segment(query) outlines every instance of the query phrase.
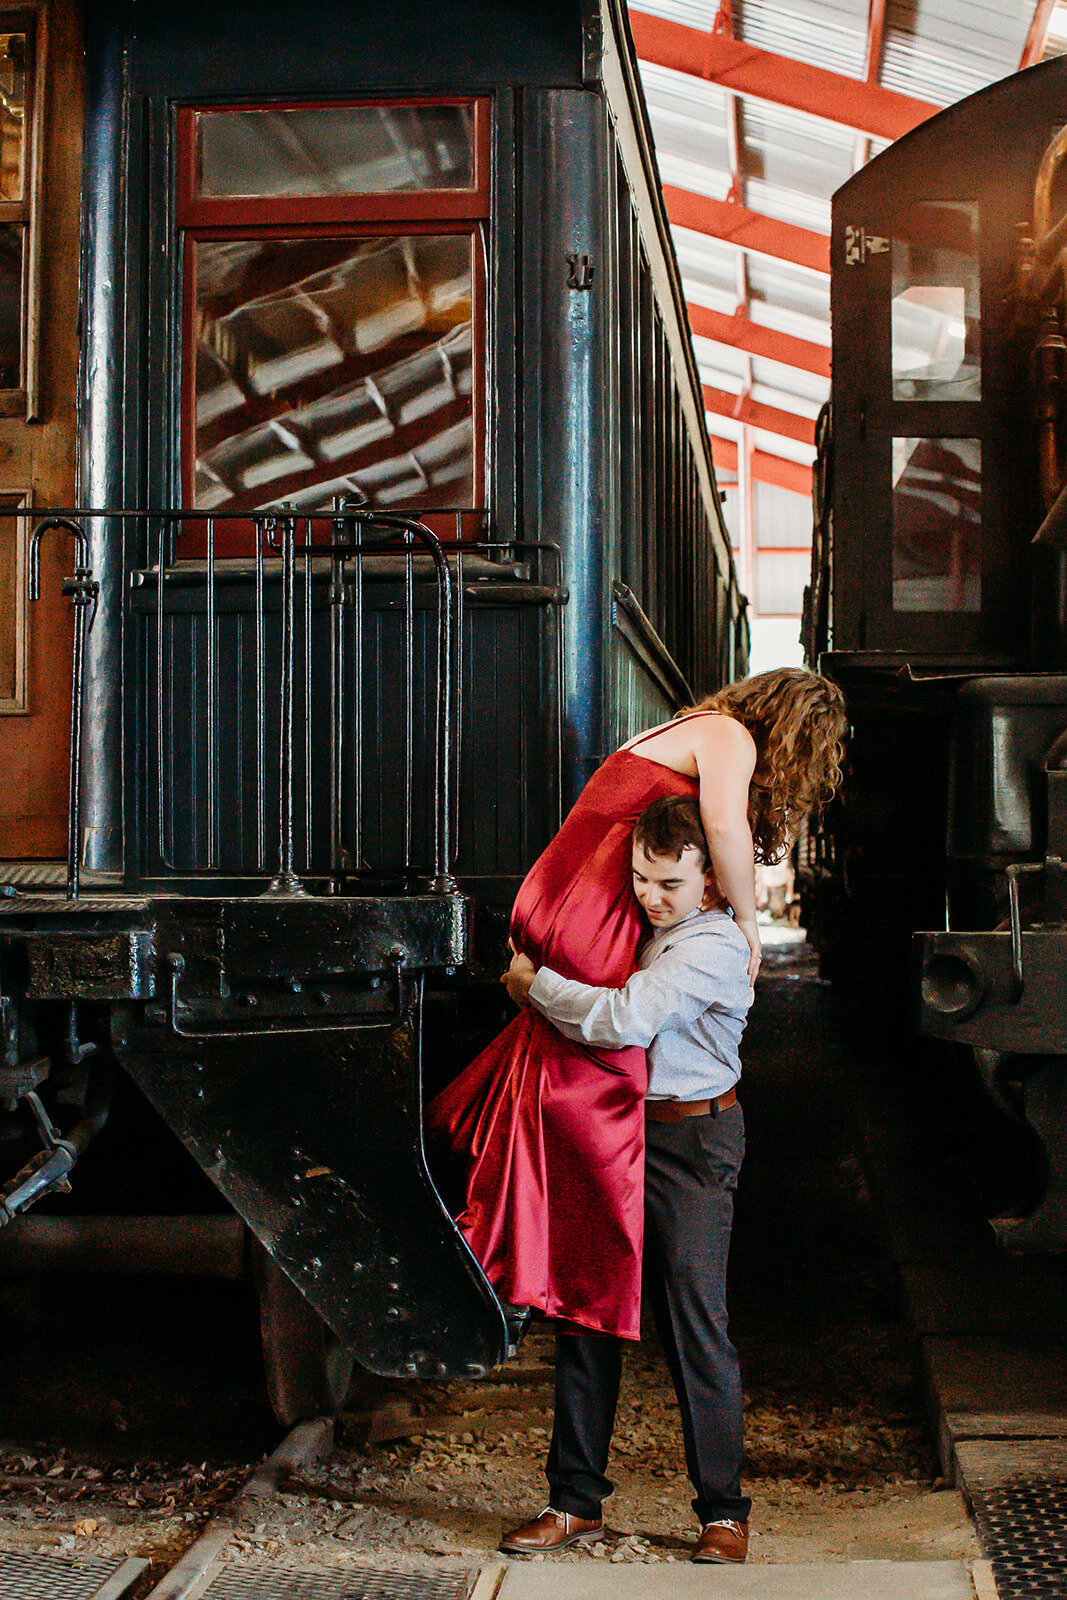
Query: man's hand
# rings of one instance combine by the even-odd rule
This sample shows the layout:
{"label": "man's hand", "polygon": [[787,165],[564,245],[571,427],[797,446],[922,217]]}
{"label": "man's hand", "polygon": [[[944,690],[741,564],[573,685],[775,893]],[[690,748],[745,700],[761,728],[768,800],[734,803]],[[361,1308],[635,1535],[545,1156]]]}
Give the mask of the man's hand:
{"label": "man's hand", "polygon": [[525,1007],[528,1002],[528,994],[536,975],[537,970],[532,961],[523,953],[514,953],[509,969],[502,977],[501,981],[505,986],[511,1000],[520,1007]]}

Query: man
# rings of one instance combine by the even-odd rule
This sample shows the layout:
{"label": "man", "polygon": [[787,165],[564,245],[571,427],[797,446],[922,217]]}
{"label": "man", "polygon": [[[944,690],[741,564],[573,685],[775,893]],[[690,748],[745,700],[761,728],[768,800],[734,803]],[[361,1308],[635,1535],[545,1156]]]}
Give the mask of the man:
{"label": "man", "polygon": [[[638,819],[633,836],[634,891],[654,931],[639,955],[639,969],[622,989],[598,988],[567,979],[516,954],[505,980],[513,1001],[534,1006],[564,1035],[602,1047],[645,1046],[649,1051],[649,1086],[646,1104],[645,1279],[681,1411],[686,1460],[701,1530],[691,1559],[700,1562],[743,1562],[747,1556],[750,1501],[740,1489],[744,1415],[738,1358],[727,1332],[725,1281],[734,1192],[744,1151],[744,1122],[734,1089],[740,1074],[738,1048],[752,994],[747,975],[749,945],[718,895],[696,801],[670,796],[654,802]],[[555,1424],[547,1464],[551,1503],[535,1520],[506,1534],[499,1549],[512,1554],[550,1553],[603,1535],[601,1504],[613,1487],[605,1474],[621,1373],[620,1341],[573,1326],[557,1332]]]}

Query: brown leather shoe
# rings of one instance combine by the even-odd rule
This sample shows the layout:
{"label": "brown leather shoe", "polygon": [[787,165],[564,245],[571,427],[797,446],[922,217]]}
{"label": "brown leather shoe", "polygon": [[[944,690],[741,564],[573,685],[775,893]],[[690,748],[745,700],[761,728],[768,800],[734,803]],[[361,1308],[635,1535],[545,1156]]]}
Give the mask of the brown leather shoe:
{"label": "brown leather shoe", "polygon": [[692,1562],[735,1563],[744,1563],[747,1557],[749,1537],[748,1532],[748,1523],[729,1519],[710,1522],[703,1526],[697,1543],[691,1557]]}
{"label": "brown leather shoe", "polygon": [[588,1520],[547,1506],[534,1520],[505,1534],[497,1548],[504,1553],[526,1555],[553,1553],[576,1543],[597,1540],[603,1537],[603,1519]]}

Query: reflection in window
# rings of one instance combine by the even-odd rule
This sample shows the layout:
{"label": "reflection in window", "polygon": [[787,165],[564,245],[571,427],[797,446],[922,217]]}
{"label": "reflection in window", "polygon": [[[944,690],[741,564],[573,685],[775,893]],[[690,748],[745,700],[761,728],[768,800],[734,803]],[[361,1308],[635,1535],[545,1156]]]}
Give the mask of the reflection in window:
{"label": "reflection in window", "polygon": [[473,110],[469,105],[379,106],[277,108],[197,114],[200,193],[203,197],[261,197],[381,194],[427,190],[471,190],[474,184]]}
{"label": "reflection in window", "polygon": [[26,100],[26,77],[27,39],[25,33],[0,33],[0,201],[16,201],[22,198],[24,186],[23,167]]}
{"label": "reflection in window", "polygon": [[979,401],[980,397],[978,230],[977,206],[972,203],[929,202],[912,207],[892,243],[892,350],[893,398],[897,400]]}
{"label": "reflection in window", "polygon": [[284,502],[308,508],[328,505],[331,495],[360,492],[373,504],[464,506],[473,504],[472,239],[464,234],[334,239],[197,241],[195,248],[198,342],[196,364],[196,506],[240,510]]}
{"label": "reflection in window", "polygon": [[893,447],[893,609],[899,612],[978,612],[981,604],[981,442],[972,438],[894,438]]}

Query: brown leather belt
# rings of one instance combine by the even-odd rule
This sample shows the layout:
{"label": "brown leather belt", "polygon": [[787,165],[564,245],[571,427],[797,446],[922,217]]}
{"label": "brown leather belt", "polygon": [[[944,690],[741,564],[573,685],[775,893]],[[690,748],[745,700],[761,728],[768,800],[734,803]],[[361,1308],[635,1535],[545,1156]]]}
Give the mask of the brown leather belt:
{"label": "brown leather belt", "polygon": [[647,1120],[662,1123],[675,1123],[694,1116],[717,1114],[737,1103],[736,1090],[732,1088],[716,1098],[685,1102],[674,1100],[645,1100],[645,1112]]}

